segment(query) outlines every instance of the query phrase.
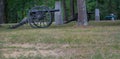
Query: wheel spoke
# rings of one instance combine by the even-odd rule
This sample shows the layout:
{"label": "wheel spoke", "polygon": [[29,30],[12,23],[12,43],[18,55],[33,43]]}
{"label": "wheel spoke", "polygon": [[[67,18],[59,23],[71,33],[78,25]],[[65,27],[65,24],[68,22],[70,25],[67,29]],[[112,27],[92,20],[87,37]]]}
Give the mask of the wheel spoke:
{"label": "wheel spoke", "polygon": [[[35,7],[30,10],[30,12],[37,11],[35,10],[40,11],[44,11],[42,12],[37,12],[32,14],[34,15],[32,15],[29,13],[30,18],[33,18],[29,20],[31,21],[29,23],[32,27],[43,28],[49,27],[52,23],[52,17],[51,19],[52,16],[50,12],[48,7],[42,6],[38,6],[40,7]],[[48,12],[43,12],[46,11]]]}

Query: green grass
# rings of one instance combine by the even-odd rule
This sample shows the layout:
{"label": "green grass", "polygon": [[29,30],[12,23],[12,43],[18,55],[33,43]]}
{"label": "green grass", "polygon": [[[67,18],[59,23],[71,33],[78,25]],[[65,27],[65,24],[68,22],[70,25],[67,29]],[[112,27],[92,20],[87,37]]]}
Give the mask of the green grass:
{"label": "green grass", "polygon": [[[112,21],[106,21],[98,22],[90,21],[89,24],[89,26],[85,27],[77,27],[75,23],[75,22],[67,24],[61,26],[57,26],[53,25],[48,28],[41,29],[34,29],[32,28],[28,25],[23,26],[17,29],[8,29],[9,25],[7,24],[1,26],[3,27],[0,27],[0,58],[5,59],[31,59],[29,58],[34,59],[119,59],[120,57],[120,21],[110,22]],[[14,55],[15,53],[15,57]]]}

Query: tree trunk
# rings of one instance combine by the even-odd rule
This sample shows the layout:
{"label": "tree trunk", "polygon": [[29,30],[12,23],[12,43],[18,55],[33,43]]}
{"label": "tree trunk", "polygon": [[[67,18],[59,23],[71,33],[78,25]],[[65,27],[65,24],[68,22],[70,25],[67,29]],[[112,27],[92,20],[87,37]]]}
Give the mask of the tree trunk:
{"label": "tree trunk", "polygon": [[88,24],[87,19],[88,21],[87,16],[86,5],[85,0],[77,0],[78,12],[78,26],[87,26]]}
{"label": "tree trunk", "polygon": [[66,6],[66,0],[62,0],[63,12],[63,17],[64,21],[68,21],[67,13]]}
{"label": "tree trunk", "polygon": [[74,0],[70,0],[70,7],[71,17],[73,18],[75,16],[74,7]]}
{"label": "tree trunk", "polygon": [[4,13],[5,15],[4,10],[5,5],[4,2],[5,0],[0,0],[0,24],[4,23],[4,17],[5,19]]}
{"label": "tree trunk", "polygon": [[55,24],[58,25],[62,25],[64,23],[63,20],[62,10],[61,1],[56,1],[55,5],[55,9],[59,9],[60,11],[59,12],[55,12]]}

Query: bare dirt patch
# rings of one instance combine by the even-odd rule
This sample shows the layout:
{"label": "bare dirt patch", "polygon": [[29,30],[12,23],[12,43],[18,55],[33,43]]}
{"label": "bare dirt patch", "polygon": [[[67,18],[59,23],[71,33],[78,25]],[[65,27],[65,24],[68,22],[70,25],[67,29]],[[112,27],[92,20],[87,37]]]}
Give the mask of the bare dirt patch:
{"label": "bare dirt patch", "polygon": [[45,57],[50,56],[55,56],[56,58],[56,56],[60,57],[69,56],[81,55],[81,56],[93,54],[95,52],[93,50],[89,48],[89,51],[87,47],[85,48],[80,47],[82,48],[76,46],[79,46],[77,45],[72,45],[77,47],[71,47],[71,45],[67,44],[5,44],[4,47],[7,47],[2,49],[4,53],[2,54],[7,58],[12,57],[16,58],[14,57],[27,56],[33,56],[40,55]]}

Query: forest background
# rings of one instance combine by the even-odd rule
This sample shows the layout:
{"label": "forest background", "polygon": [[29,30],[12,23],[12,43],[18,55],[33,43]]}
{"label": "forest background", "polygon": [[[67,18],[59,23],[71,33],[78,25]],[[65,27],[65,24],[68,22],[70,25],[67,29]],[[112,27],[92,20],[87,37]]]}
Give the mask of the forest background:
{"label": "forest background", "polygon": [[[21,21],[27,14],[29,10],[30,9],[35,6],[39,6],[44,5],[49,7],[53,9],[54,9],[55,3],[56,0],[6,0],[5,5],[6,6],[5,11],[6,15],[5,13],[6,17],[4,18],[6,18],[5,23],[15,23]],[[102,20],[105,20],[105,16],[106,16],[112,13],[116,15],[118,20],[119,18],[120,20],[120,0],[86,0],[87,7],[87,11],[90,12],[94,13],[95,12],[95,8],[99,8],[100,10],[100,15],[102,16],[100,16]],[[67,10],[67,16],[70,17],[70,0],[66,0]],[[74,2],[75,6],[75,11],[77,14],[77,0],[73,0],[76,2]],[[94,14],[93,14],[90,19],[93,20],[94,20]]]}

